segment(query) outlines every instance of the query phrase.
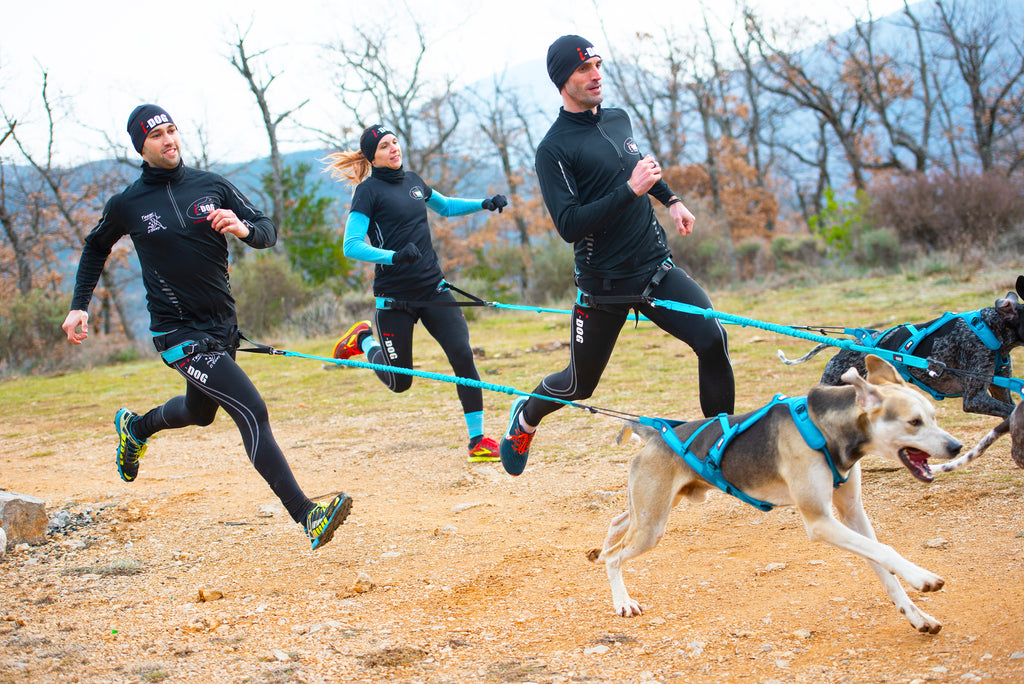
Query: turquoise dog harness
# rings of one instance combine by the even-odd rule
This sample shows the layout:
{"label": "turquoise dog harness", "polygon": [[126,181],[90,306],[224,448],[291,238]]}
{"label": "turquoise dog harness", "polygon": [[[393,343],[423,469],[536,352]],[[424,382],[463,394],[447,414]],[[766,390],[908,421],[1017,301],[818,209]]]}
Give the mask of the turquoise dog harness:
{"label": "turquoise dog harness", "polygon": [[[809,417],[806,397],[790,397],[780,394],[775,396],[769,404],[756,411],[741,423],[729,425],[727,414],[719,414],[716,419],[708,420],[683,442],[676,434],[674,428],[683,422],[647,417],[639,417],[639,423],[657,429],[666,443],[701,477],[724,492],[763,511],[771,511],[776,505],[749,496],[726,481],[721,471],[721,461],[725,451],[733,439],[754,424],[776,405],[786,404],[797,427],[808,446],[822,452],[833,476],[833,485],[836,489],[848,479],[841,476],[826,446],[826,439]],[[697,456],[689,448],[698,435],[709,426],[716,423],[721,426],[723,434],[714,444],[704,458]]]}
{"label": "turquoise dog harness", "polygon": [[[996,352],[995,369],[996,375],[1010,364],[1010,359],[1000,352],[1002,344],[981,317],[980,309],[972,312],[956,313],[947,312],[923,330],[911,324],[903,324],[889,329],[879,334],[875,331],[860,329],[851,331],[864,346],[877,347],[878,341],[896,330],[904,329],[911,335],[902,345],[899,350],[911,356],[923,340],[951,321],[958,318],[964,321],[987,348]],[[905,380],[912,383],[938,400],[958,397],[962,394],[943,394],[926,385],[910,374],[906,366],[896,364],[896,369]]]}

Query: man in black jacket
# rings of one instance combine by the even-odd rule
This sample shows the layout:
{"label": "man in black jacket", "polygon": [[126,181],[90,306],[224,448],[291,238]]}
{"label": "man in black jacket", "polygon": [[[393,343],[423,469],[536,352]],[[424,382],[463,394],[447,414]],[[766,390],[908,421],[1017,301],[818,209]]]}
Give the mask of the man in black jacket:
{"label": "man in black jacket", "polygon": [[129,117],[128,132],[143,161],[141,178],[107,202],[99,223],[86,238],[78,267],[71,309],[62,326],[70,342],[79,345],[88,337],[88,305],[113,245],[123,236],[129,236],[138,254],[155,346],[165,364],[177,371],[186,382],[186,392],[140,416],[124,407],[116,412],[114,420],[119,439],[115,463],[123,481],[134,482],[149,437],[160,430],[212,423],[218,408],[224,408],[239,428],[248,457],[296,522],[303,526],[314,550],[328,543],[351,509],[352,499],[342,492],[327,503],[314,503],[303,493],[270,429],[267,406],[254,385],[234,359],[239,340],[235,307],[229,284],[227,234],[258,250],[273,246],[277,238],[276,226],[230,183],[219,175],[186,167],[181,160],[179,131],[166,111],[154,104],[138,106]]}
{"label": "man in black jacket", "polygon": [[[602,109],[601,59],[592,44],[579,36],[567,34],[548,47],[547,71],[563,98],[563,108],[536,151],[536,169],[544,201],[561,237],[574,245],[578,299],[572,313],[569,367],[542,380],[533,393],[568,401],[587,399],[595,390],[630,309],[637,309],[660,327],[692,347],[698,358],[700,404],[705,417],[734,411],[735,388],[725,329],[717,320],[651,306],[650,299],[683,302],[707,309],[713,305],[704,290],[672,262],[664,231],[656,219],[648,194],[666,206],[678,232],[685,236],[693,230],[694,216],[661,178],[661,166],[650,155],[642,156],[633,135],[629,118],[623,109]],[[498,447],[504,468],[512,475],[519,475],[525,468],[535,430],[542,418],[565,404],[531,397],[517,399],[512,406],[509,426]]]}

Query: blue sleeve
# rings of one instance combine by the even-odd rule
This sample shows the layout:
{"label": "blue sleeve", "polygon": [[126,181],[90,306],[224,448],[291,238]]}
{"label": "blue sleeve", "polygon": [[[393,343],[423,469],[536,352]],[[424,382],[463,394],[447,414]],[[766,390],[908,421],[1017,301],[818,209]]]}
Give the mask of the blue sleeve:
{"label": "blue sleeve", "polygon": [[436,213],[445,217],[466,215],[472,213],[482,210],[482,205],[483,199],[475,199],[449,198],[432,189],[430,197],[425,204]]}
{"label": "blue sleeve", "polygon": [[346,257],[363,261],[379,264],[390,265],[394,254],[392,250],[381,249],[373,246],[366,242],[369,225],[369,217],[359,212],[353,211],[349,213],[346,225],[343,244],[343,252]]}

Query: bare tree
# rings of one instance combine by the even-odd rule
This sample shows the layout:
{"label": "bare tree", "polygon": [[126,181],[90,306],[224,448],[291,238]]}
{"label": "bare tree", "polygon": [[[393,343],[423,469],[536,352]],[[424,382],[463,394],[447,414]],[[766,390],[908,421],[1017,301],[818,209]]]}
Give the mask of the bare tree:
{"label": "bare tree", "polygon": [[543,114],[537,108],[527,112],[525,103],[530,101],[505,83],[505,73],[495,77],[485,95],[473,94],[470,107],[475,115],[479,130],[486,140],[490,150],[496,153],[511,205],[505,212],[505,221],[511,220],[521,256],[520,266],[517,270],[521,290],[524,294],[530,286],[531,252],[531,238],[553,227],[543,205],[533,168],[536,152],[536,144],[530,130],[530,122]]}
{"label": "bare tree", "polygon": [[[865,134],[870,110],[862,94],[843,79],[843,60],[836,41],[832,39],[812,50],[800,52],[789,51],[780,47],[756,15],[749,11],[745,15],[745,28],[756,51],[757,63],[747,62],[748,71],[763,89],[792,102],[825,123],[838,142],[850,171],[850,180],[856,189],[862,190],[867,186],[866,172],[872,168],[885,168],[893,166],[890,161],[877,162],[872,156],[867,144],[869,139]],[[756,55],[740,52],[741,59],[750,60]]]}
{"label": "bare tree", "polygon": [[[967,3],[937,1],[937,30],[946,40],[952,52],[950,58],[957,67],[969,94],[972,142],[982,170],[989,171],[997,167],[996,153],[1001,140],[1015,136],[1024,126],[1024,40],[1021,36],[1020,21],[1007,23],[1008,16],[983,2]],[[1012,170],[1021,167],[1020,145],[1014,145],[1016,156],[1002,165]],[[1002,49],[1006,41],[1012,41],[1008,49]]]}
{"label": "bare tree", "polygon": [[[22,266],[19,262],[19,286],[26,292],[34,285],[35,271],[41,271],[47,279],[55,273],[54,254],[64,247],[79,249],[99,215],[98,204],[103,193],[108,192],[115,181],[102,175],[87,177],[76,176],[75,171],[57,166],[54,153],[56,113],[48,89],[48,72],[42,74],[41,97],[47,124],[46,150],[40,160],[18,136],[14,120],[4,113],[10,135],[21,154],[35,172],[41,184],[40,189],[23,186],[21,199],[23,206],[31,208],[25,239],[20,240],[22,253],[31,272],[20,274]],[[134,340],[135,336],[123,300],[125,253],[121,252],[109,261],[101,276],[101,286],[96,293],[101,303],[101,311],[114,311],[127,340]],[[12,245],[16,243],[13,234],[7,236]],[[110,328],[109,318],[104,327]],[[49,201],[44,200],[44,194],[50,197]]]}
{"label": "bare tree", "polygon": [[[930,147],[937,103],[932,93],[945,85],[938,82],[938,74],[932,65],[933,56],[927,46],[922,23],[906,3],[902,14],[911,33],[913,53],[903,60],[896,54],[890,54],[880,48],[875,37],[880,24],[869,15],[866,21],[857,20],[852,30],[838,47],[845,55],[845,78],[860,94],[874,115],[874,120],[887,141],[888,149],[879,151],[880,156],[888,159],[891,167],[903,171],[925,172],[932,158]],[[898,156],[901,149],[911,156],[912,162],[908,165]]]}
{"label": "bare tree", "polygon": [[[408,166],[422,173],[443,162],[445,146],[458,127],[460,119],[451,77],[443,77],[439,85],[434,85],[424,76],[423,69],[429,49],[422,22],[411,16],[415,54],[410,58],[392,59],[388,51],[394,40],[393,23],[379,22],[354,27],[355,37],[349,40],[340,40],[328,46],[329,52],[336,58],[334,82],[341,106],[349,111],[359,130],[379,121],[388,124],[404,142],[403,154]],[[343,149],[346,145],[344,138],[354,132],[343,130],[340,136],[329,132],[325,137],[334,145]]]}
{"label": "bare tree", "polygon": [[231,58],[231,63],[247,83],[255,98],[260,111],[270,146],[272,219],[277,226],[284,226],[286,193],[284,178],[285,173],[283,158],[279,148],[278,126],[299,109],[309,102],[308,98],[296,106],[276,115],[272,113],[267,96],[267,92],[279,74],[271,73],[263,78],[258,77],[254,70],[254,62],[268,54],[266,49],[249,55],[245,43],[249,29],[243,33],[236,25],[237,41],[232,45],[234,52]]}

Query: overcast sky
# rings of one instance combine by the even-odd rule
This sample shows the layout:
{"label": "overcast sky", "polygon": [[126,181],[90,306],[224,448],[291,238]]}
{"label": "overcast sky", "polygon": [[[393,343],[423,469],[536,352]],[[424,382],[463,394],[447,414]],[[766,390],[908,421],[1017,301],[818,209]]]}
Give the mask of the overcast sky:
{"label": "overcast sky", "polygon": [[[42,155],[46,137],[40,95],[42,70],[48,71],[49,94],[74,116],[61,122],[55,132],[56,147],[64,163],[103,158],[104,133],[127,146],[125,122],[134,105],[154,101],[167,109],[181,127],[186,148],[199,142],[189,136],[202,125],[214,161],[240,161],[267,155],[268,145],[252,95],[227,58],[238,28],[250,27],[246,44],[251,50],[270,49],[266,62],[280,74],[268,94],[276,114],[309,98],[300,115],[312,125],[329,128],[335,103],[320,45],[348,37],[349,26],[389,20],[374,3],[339,0],[251,0],[227,3],[216,0],[184,0],[153,4],[115,0],[5,0],[0,33],[0,104],[7,116],[18,118],[21,135]],[[426,28],[432,46],[427,68],[456,76],[460,85],[468,84],[515,65],[543,58],[550,41],[566,33],[579,33],[603,48],[605,29],[611,41],[625,43],[638,31],[658,33],[664,25],[683,36],[689,24],[701,21],[701,0],[648,0],[642,4],[623,0],[514,0],[505,3],[482,0],[409,0],[407,5]],[[769,20],[808,18],[807,26],[823,22],[833,29],[846,28],[868,8],[878,17],[902,8],[902,0],[749,0]],[[735,0],[704,0],[724,22],[734,16]],[[16,157],[7,143],[0,152],[6,158]],[[552,86],[553,110],[560,103]],[[394,31],[401,31],[401,22],[393,22]]]}

